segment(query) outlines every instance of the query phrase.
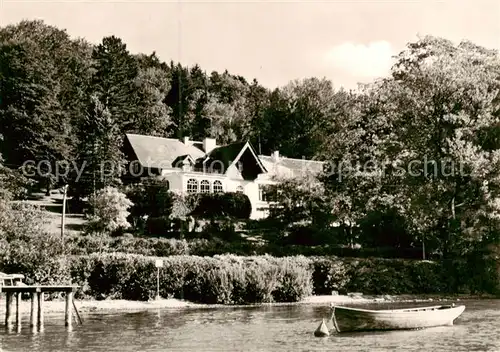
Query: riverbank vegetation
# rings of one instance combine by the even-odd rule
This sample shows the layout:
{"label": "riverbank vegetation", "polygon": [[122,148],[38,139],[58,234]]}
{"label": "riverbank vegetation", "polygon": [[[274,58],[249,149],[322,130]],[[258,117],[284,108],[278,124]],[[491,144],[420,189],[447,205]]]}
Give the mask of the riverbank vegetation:
{"label": "riverbank vegetation", "polygon": [[[366,294],[480,294],[486,292],[495,292],[498,279],[495,272],[488,269],[482,258],[467,258],[440,262],[396,259],[362,258],[343,258],[331,256],[298,256],[276,257],[265,255],[255,256],[217,255],[204,257],[192,255],[171,255],[162,258],[165,264],[160,271],[160,296],[167,298],[185,299],[193,302],[215,304],[242,304],[268,302],[296,302],[310,295],[328,295],[335,291],[341,294],[349,292],[362,292]],[[156,297],[156,274],[155,259],[160,257],[128,253],[114,252],[67,254],[68,247],[62,248],[60,238],[46,235],[23,241],[2,242],[3,257],[0,264],[7,272],[23,272],[27,277],[26,283],[72,283],[82,286],[77,294],[79,298],[145,300]]]}
{"label": "riverbank vegetation", "polygon": [[[161,257],[150,255],[143,246],[144,253],[136,254],[142,250],[134,245],[106,249],[99,240],[105,241],[105,237],[88,236],[87,246],[76,240],[86,238],[78,234],[63,243],[59,235],[43,232],[43,211],[22,203],[14,203],[13,209],[3,209],[0,229],[5,236],[0,242],[1,257],[0,266],[7,272],[18,272],[26,274],[26,283],[72,283],[81,286],[78,292],[79,298],[147,300],[156,296],[156,274],[155,259],[162,258],[165,264],[160,271],[160,295],[166,298],[173,297],[200,303],[221,304],[240,304],[270,302],[296,302],[312,294],[321,295],[333,293],[362,292],[366,294],[448,294],[459,293],[468,294],[495,293],[498,285],[498,272],[494,270],[496,262],[494,257],[472,256],[452,260],[430,261],[399,259],[364,258],[351,258],[331,256],[295,256],[275,257],[268,255],[228,255],[199,256],[186,253],[181,249],[176,253],[171,252]],[[114,237],[124,242],[124,236]],[[171,243],[182,242],[170,239]],[[129,241],[137,241],[132,236]]]}
{"label": "riverbank vegetation", "polygon": [[[353,91],[335,90],[328,79],[309,78],[272,90],[228,72],[207,74],[201,67],[162,62],[155,54],[131,54],[120,37],[105,37],[99,45],[70,37],[65,31],[35,20],[0,28],[0,231],[1,271],[25,273],[29,282],[73,281],[82,285],[82,296],[151,298],[152,257],[164,257],[166,265],[162,279],[162,295],[188,295],[192,300],[228,303],[259,301],[294,301],[307,294],[343,290],[369,293],[500,292],[500,61],[497,52],[465,41],[457,45],[441,38],[426,37],[410,44],[397,56],[389,76]],[[150,178],[134,184],[124,173],[123,137],[126,132],[174,138],[216,138],[220,144],[248,139],[264,155],[278,149],[284,156],[325,161],[327,167],[317,178],[309,174],[266,188],[266,197],[272,201],[269,218],[251,222],[248,198],[241,194],[183,196],[170,191],[161,180]],[[61,199],[54,200],[54,192],[68,184],[68,212],[82,221],[63,237],[45,224],[49,213],[60,217]],[[43,211],[31,205],[42,190],[51,202]]]}

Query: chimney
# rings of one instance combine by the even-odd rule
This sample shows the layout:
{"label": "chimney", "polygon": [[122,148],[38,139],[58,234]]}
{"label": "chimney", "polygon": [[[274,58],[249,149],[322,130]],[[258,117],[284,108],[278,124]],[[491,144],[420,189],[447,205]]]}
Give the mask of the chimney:
{"label": "chimney", "polygon": [[274,162],[278,162],[280,157],[279,151],[274,151],[272,154],[272,158]]}
{"label": "chimney", "polygon": [[183,137],[183,142],[185,145],[189,145],[189,137]]}
{"label": "chimney", "polygon": [[217,139],[211,138],[205,138],[203,141],[203,149],[205,153],[209,153],[214,149],[217,147],[216,140]]}

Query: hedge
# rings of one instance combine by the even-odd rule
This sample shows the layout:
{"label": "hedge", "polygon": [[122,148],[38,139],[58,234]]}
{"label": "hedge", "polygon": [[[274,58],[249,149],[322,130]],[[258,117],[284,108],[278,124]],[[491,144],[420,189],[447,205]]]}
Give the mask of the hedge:
{"label": "hedge", "polygon": [[207,219],[225,217],[240,219],[249,219],[252,209],[251,203],[249,199],[245,194],[236,192],[227,192],[223,193],[207,193],[199,195],[198,203],[191,215]]}
{"label": "hedge", "polygon": [[[220,304],[242,304],[268,302],[295,302],[312,294],[329,294],[333,291],[346,292],[362,292],[366,294],[413,294],[496,293],[484,290],[493,287],[498,287],[498,276],[485,277],[480,285],[471,273],[472,269],[464,262],[444,263],[420,261],[381,259],[361,259],[330,257],[305,257],[301,256],[287,257],[218,255],[213,257],[206,257],[183,255],[164,256],[164,266],[160,272],[160,293],[163,298],[172,297],[201,303]],[[1,263],[2,272],[20,272],[26,275],[28,283],[72,283],[82,286],[77,294],[79,298],[146,300],[154,298],[156,294],[156,270],[154,262],[157,257],[136,254],[116,253],[95,253],[88,255],[52,256],[5,255]],[[12,249],[6,249],[9,253],[22,254]]]}
{"label": "hedge", "polygon": [[[241,257],[231,256],[203,257],[191,256],[172,256],[163,258],[164,264],[160,274],[160,296],[171,297],[202,303],[215,304],[239,304],[269,302],[294,302],[312,294],[312,283],[309,262],[304,258]],[[137,255],[116,253],[69,257],[72,278],[76,284],[82,286],[78,294],[84,297],[141,300],[153,299],[156,294],[156,271],[154,260],[158,258]]]}
{"label": "hedge", "polygon": [[[358,249],[342,248],[331,246],[310,246],[266,244],[244,240],[238,234],[225,227],[226,223],[216,223],[212,226],[207,225],[203,232],[185,233],[185,239],[158,237],[138,237],[127,235],[117,237],[88,235],[82,236],[78,234],[67,236],[66,241],[66,246],[70,254],[86,254],[98,251],[113,252],[135,253],[152,256],[187,255],[211,256],[220,254],[255,255],[262,255],[267,254],[279,257],[302,255],[307,256],[329,256],[366,258],[370,257],[389,258],[397,258],[401,252],[396,249],[387,250],[377,249]],[[410,259],[417,259],[422,255],[419,251],[418,255],[409,255]],[[196,236],[198,238],[190,238]]]}

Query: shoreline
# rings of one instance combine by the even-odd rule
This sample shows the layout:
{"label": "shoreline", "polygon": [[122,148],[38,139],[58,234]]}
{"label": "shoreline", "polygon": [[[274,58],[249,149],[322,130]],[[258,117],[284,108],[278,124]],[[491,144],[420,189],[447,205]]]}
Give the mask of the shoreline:
{"label": "shoreline", "polygon": [[[454,301],[470,300],[498,299],[498,297],[487,295],[398,295],[391,296],[389,295],[358,295],[354,296],[342,295],[325,295],[321,296],[310,296],[298,302],[286,303],[265,303],[242,305],[202,304],[190,302],[178,299],[164,299],[148,301],[109,300],[74,300],[79,313],[111,313],[134,312],[163,309],[210,309],[259,307],[301,305],[321,305],[328,306],[330,303],[351,305],[362,304],[413,303]],[[44,313],[64,313],[65,309],[65,300],[58,300],[44,301]],[[22,300],[20,303],[20,313],[24,315],[30,313],[30,300]],[[4,302],[0,302],[0,314],[5,314],[5,306]],[[4,297],[1,301],[5,301]]]}

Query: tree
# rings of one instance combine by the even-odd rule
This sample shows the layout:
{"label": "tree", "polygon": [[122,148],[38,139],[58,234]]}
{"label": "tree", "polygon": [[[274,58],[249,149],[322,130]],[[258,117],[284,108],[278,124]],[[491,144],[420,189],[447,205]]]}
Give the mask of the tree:
{"label": "tree", "polygon": [[168,73],[169,67],[166,63],[161,61],[158,57],[156,53],[157,52],[153,52],[149,55],[143,54],[142,53],[135,55],[134,56],[134,57],[137,62],[139,69],[144,70],[146,70],[152,68],[159,69]]}
{"label": "tree", "polygon": [[193,117],[194,116],[189,114],[189,109],[192,100],[191,83],[188,69],[179,64],[175,65],[172,61],[169,68],[171,80],[171,88],[165,100],[168,106],[170,106],[172,110],[172,120],[176,129],[175,137],[180,138],[184,136],[189,136]]}
{"label": "tree", "polygon": [[79,127],[78,168],[73,175],[71,191],[78,198],[83,198],[93,193],[102,188],[119,185],[122,182],[120,178],[122,174],[124,162],[124,158],[121,148],[123,142],[122,131],[109,111],[100,101],[97,95],[91,95],[86,116]]}
{"label": "tree", "polygon": [[3,165],[3,159],[0,153],[0,199],[5,201],[25,199],[27,198],[30,188],[33,185],[31,181],[23,175],[22,171],[8,168]]}
{"label": "tree", "polygon": [[138,106],[133,125],[135,127],[130,131],[142,134],[163,137],[172,134],[173,123],[171,116],[172,110],[169,106],[165,104],[165,98],[170,90],[169,75],[164,70],[157,68],[140,69],[137,78],[136,76],[135,83],[137,88],[138,100]]}
{"label": "tree", "polygon": [[98,191],[96,195],[91,197],[89,204],[90,203],[92,210],[92,215],[89,216],[89,221],[88,226],[90,230],[98,232],[104,232],[113,233],[119,230],[124,230],[130,227],[130,225],[127,220],[129,214],[128,210],[133,204],[126,196],[117,189],[112,187],[107,187]]}
{"label": "tree", "polygon": [[252,207],[248,196],[242,193],[227,192],[225,193],[209,193],[200,195],[195,209],[190,214],[190,215],[212,220],[225,218],[245,220],[249,219],[252,209]]}
{"label": "tree", "polygon": [[151,217],[167,217],[171,215],[175,197],[169,190],[169,181],[158,178],[149,178],[140,183],[128,185],[125,189],[125,193],[127,196],[134,204],[130,211],[130,215],[134,222],[138,223],[140,218]]}
{"label": "tree", "polygon": [[[427,251],[441,251],[446,257],[464,254],[490,231],[495,211],[495,200],[498,195],[498,157],[497,146],[499,99],[499,61],[496,53],[465,42],[455,46],[451,42],[438,38],[426,37],[418,42],[409,44],[407,49],[399,55],[390,77],[365,86],[359,94],[340,101],[340,108],[323,130],[336,136],[323,144],[323,158],[330,161],[329,177],[322,178],[336,213],[352,223],[366,223],[382,209],[405,222],[405,231],[413,236],[413,245],[425,244]],[[385,238],[382,242],[395,244],[397,233],[391,238]]]}
{"label": "tree", "polygon": [[276,150],[280,150],[280,153],[289,157],[295,157],[295,151],[292,155],[290,149],[284,149],[282,144],[291,134],[289,117],[291,114],[291,109],[290,102],[286,96],[278,88],[270,92],[268,105],[265,105],[264,110],[258,119],[254,121],[259,137],[259,148],[263,154],[269,155]]}
{"label": "tree", "polygon": [[91,90],[89,94],[95,94],[103,105],[107,107],[116,124],[121,131],[134,130],[135,115],[137,114],[138,97],[136,93],[136,80],[138,73],[138,63],[128,51],[126,46],[121,39],[113,36],[103,38],[102,43],[95,47],[92,54],[93,66],[92,65],[93,72]]}
{"label": "tree", "polygon": [[245,109],[247,112],[249,123],[251,129],[247,133],[249,138],[255,146],[257,146],[259,153],[261,153],[262,144],[261,143],[261,133],[264,132],[259,130],[259,121],[262,121],[264,117],[264,112],[269,103],[269,91],[258,83],[258,82],[255,78],[250,86],[245,103],[246,105]]}
{"label": "tree", "polygon": [[220,144],[228,144],[237,141],[238,137],[234,129],[238,113],[234,106],[216,101],[218,100],[212,95],[208,99],[207,103],[204,107],[202,114],[207,117],[209,123],[209,127],[205,131],[206,138],[207,137],[215,138]]}
{"label": "tree", "polygon": [[259,114],[258,120],[255,120],[263,149],[266,154],[279,149],[281,154],[295,158],[315,158],[319,153],[321,144],[328,138],[328,134],[324,133],[327,125],[331,123],[337,108],[335,104],[338,99],[336,95],[345,93],[338,93],[333,90],[332,83],[325,79],[309,78],[300,81],[296,80],[279,89],[274,90],[270,95],[268,103],[265,105],[263,113]]}
{"label": "tree", "polygon": [[266,198],[270,203],[269,216],[266,221],[281,232],[280,238],[284,239],[288,236],[288,241],[297,244],[317,244],[334,243],[339,241],[332,230],[332,225],[334,219],[328,200],[325,196],[325,191],[321,184],[315,176],[311,175],[306,175],[302,177],[290,179],[276,179],[277,183],[269,186],[265,187],[264,192]]}
{"label": "tree", "polygon": [[480,240],[488,230],[484,223],[486,219],[494,217],[499,189],[499,151],[483,148],[483,142],[490,133],[495,133],[499,115],[500,61],[496,52],[465,42],[455,45],[447,40],[431,37],[426,37],[410,45],[399,55],[389,85],[392,93],[393,109],[392,113],[399,128],[396,135],[397,139],[404,148],[400,150],[400,158],[405,166],[412,160],[423,161],[416,171],[416,175],[405,175],[405,194],[409,202],[408,212],[416,229],[421,233],[426,233],[436,240],[444,256],[463,254],[471,248],[468,242]]}
{"label": "tree", "polygon": [[185,91],[190,97],[186,112],[188,116],[186,120],[190,121],[189,128],[189,133],[192,138],[196,140],[201,140],[206,137],[208,137],[207,132],[210,128],[211,124],[211,118],[206,113],[206,106],[209,100],[209,81],[205,73],[200,66],[196,65],[190,69],[189,74],[190,81],[189,90]]}
{"label": "tree", "polygon": [[81,98],[77,87],[85,86],[88,55],[88,45],[82,41],[72,41],[66,32],[45,24],[41,21],[23,21],[18,24],[5,27],[0,31],[0,91],[0,134],[4,134],[6,148],[2,150],[8,164],[20,167],[25,161],[32,161],[40,164],[43,175],[37,174],[38,179],[47,183],[49,189],[57,163],[66,163],[72,159],[74,140],[71,126],[81,102]]}
{"label": "tree", "polygon": [[399,180],[384,173],[386,167],[391,159],[389,152],[393,141],[391,121],[385,118],[385,104],[376,90],[372,88],[361,91],[358,95],[340,92],[336,96],[336,108],[332,119],[323,126],[323,132],[336,138],[323,138],[322,146],[318,158],[327,161],[325,172],[320,178],[325,187],[327,196],[334,214],[348,244],[353,245],[361,240],[359,237],[358,224],[373,211],[379,212],[379,205],[383,204],[391,208],[398,208],[397,197],[393,197],[393,191],[397,189]]}
{"label": "tree", "polygon": [[4,199],[0,199],[0,239],[9,242],[17,240],[23,241],[27,241],[38,238],[40,234],[44,233],[44,227],[48,221],[47,217],[40,207],[29,204],[25,202],[9,202]]}

